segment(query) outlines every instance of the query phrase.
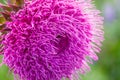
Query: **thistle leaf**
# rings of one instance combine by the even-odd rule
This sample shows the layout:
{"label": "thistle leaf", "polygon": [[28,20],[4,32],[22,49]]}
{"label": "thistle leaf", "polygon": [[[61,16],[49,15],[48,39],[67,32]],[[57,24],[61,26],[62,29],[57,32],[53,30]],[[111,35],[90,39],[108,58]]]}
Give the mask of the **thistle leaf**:
{"label": "thistle leaf", "polygon": [[15,4],[16,2],[16,0],[8,0],[8,4]]}
{"label": "thistle leaf", "polygon": [[14,4],[11,4],[9,5],[13,11],[18,11],[21,7]]}
{"label": "thistle leaf", "polygon": [[24,0],[16,0],[16,4],[19,6],[22,6],[24,4]]}
{"label": "thistle leaf", "polygon": [[[3,29],[5,26],[5,24],[0,24],[0,30],[3,30]],[[2,32],[2,31],[1,31],[1,32]]]}
{"label": "thistle leaf", "polygon": [[0,8],[3,10],[11,11],[12,10],[10,6],[6,5],[0,3]]}
{"label": "thistle leaf", "polygon": [[1,48],[0,46],[0,55],[3,54],[3,47]]}
{"label": "thistle leaf", "polygon": [[6,11],[2,12],[0,12],[0,14],[2,14],[7,21],[10,21],[10,12]]}
{"label": "thistle leaf", "polygon": [[6,22],[6,19],[2,16],[0,16],[0,24],[2,24]]}

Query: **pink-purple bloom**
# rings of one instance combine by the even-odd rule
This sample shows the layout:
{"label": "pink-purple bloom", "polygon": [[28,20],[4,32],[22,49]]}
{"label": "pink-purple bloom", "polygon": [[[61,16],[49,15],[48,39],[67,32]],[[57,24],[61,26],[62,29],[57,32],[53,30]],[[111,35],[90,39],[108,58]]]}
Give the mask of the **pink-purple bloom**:
{"label": "pink-purple bloom", "polygon": [[62,80],[63,78],[67,78],[70,80],[78,80],[77,75],[78,77],[77,72],[79,72],[83,74],[90,70],[90,69],[87,63],[92,63],[91,59],[92,60],[98,60],[98,58],[96,54],[100,51],[101,42],[103,41],[103,28],[102,26],[103,22],[103,18],[99,15],[101,13],[97,10],[96,10],[94,5],[93,5],[91,0],[26,0],[24,5],[23,8],[16,12],[12,12],[10,17],[11,21],[6,22],[6,27],[10,29],[10,33],[9,31],[5,36],[5,38],[3,41],[4,46],[3,63],[4,63],[14,72],[14,76],[19,76],[19,80]]}

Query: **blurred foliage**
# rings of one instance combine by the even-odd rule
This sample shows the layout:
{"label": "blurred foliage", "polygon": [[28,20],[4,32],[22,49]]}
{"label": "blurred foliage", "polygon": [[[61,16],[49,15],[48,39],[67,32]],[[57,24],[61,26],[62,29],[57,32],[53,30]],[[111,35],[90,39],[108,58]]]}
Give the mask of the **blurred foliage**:
{"label": "blurred foliage", "polygon": [[6,0],[0,0],[0,3],[6,3]]}
{"label": "blurred foliage", "polygon": [[[99,55],[99,61],[94,63],[94,65],[91,65],[91,71],[88,73],[82,76],[81,75],[82,80],[120,80],[120,14],[119,16],[120,12],[119,5],[120,4],[120,0],[94,0],[93,2],[96,4],[97,8],[101,10],[102,12],[101,16],[102,14],[105,17],[109,15],[109,12],[106,16],[104,13],[106,9],[105,5],[110,4],[113,8],[115,10],[113,10],[115,14],[113,14],[117,17],[114,18],[110,18],[112,19],[114,20],[107,21],[105,18],[104,28],[105,34],[105,39],[103,43],[101,54],[97,54]],[[4,65],[0,67],[0,80],[13,80],[13,77],[8,69],[5,65]],[[0,0],[0,2],[5,3],[5,0]],[[0,61],[1,59],[3,57],[0,57]],[[111,17],[114,15],[109,16]]]}

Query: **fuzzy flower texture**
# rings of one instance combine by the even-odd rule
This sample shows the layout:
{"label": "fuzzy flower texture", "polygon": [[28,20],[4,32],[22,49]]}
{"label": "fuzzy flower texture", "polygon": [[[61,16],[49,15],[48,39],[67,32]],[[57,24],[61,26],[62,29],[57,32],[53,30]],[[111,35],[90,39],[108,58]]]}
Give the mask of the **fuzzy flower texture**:
{"label": "fuzzy flower texture", "polygon": [[4,36],[0,36],[1,37],[3,38],[1,42],[3,50],[2,51],[1,55],[3,55],[3,63],[7,65],[14,74],[15,78],[17,77],[20,80],[61,80],[65,79],[74,80],[79,80],[79,74],[83,74],[90,70],[88,63],[92,63],[93,59],[94,61],[98,60],[96,53],[100,52],[100,47],[103,40],[103,18],[98,14],[100,14],[99,10],[96,9],[91,0],[25,0],[23,6],[17,11],[12,11],[10,14],[10,20],[6,21],[5,26],[6,29],[8,30]]}

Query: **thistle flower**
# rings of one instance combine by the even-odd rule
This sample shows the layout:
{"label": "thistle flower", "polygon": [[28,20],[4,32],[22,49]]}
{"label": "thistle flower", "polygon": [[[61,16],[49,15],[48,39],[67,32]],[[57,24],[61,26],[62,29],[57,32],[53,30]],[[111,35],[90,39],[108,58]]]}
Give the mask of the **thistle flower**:
{"label": "thistle flower", "polygon": [[[78,80],[78,75],[77,71],[83,74],[90,70],[88,63],[92,64],[92,60],[98,60],[98,58],[96,54],[100,51],[101,42],[103,41],[103,29],[102,25],[103,23],[103,19],[99,14],[101,13],[97,10],[96,10],[94,5],[93,5],[91,0],[24,0],[26,1],[20,0],[16,0],[8,3],[15,3],[13,8],[12,4],[8,4],[8,8],[4,10],[5,14],[5,16],[2,11],[2,13],[4,17],[0,18],[0,19],[4,18],[4,25],[2,28],[1,33],[4,33],[0,37],[2,37],[1,44],[3,45],[2,50],[3,59],[3,63],[7,65],[13,72],[15,76],[18,75],[20,80],[62,80],[63,78],[67,78],[70,80]],[[8,17],[5,11],[9,12],[9,13]],[[5,8],[3,6],[3,4],[1,8]],[[20,4],[18,7],[18,3]],[[23,2],[18,2],[21,1]]]}

